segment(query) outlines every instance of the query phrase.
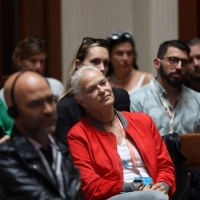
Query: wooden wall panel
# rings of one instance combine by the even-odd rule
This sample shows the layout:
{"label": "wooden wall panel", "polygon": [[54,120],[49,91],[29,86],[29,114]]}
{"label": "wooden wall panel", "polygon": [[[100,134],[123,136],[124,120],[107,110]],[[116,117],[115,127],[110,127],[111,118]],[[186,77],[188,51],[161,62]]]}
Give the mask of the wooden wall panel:
{"label": "wooden wall panel", "polygon": [[20,38],[31,37],[44,37],[44,17],[45,13],[42,11],[44,11],[44,7],[43,0],[20,0],[19,16],[20,34]]}
{"label": "wooden wall panel", "polygon": [[2,87],[5,80],[9,75],[12,71],[12,59],[11,61],[12,54],[15,44],[16,36],[18,36],[18,32],[16,26],[17,19],[16,14],[17,14],[16,9],[18,6],[18,1],[6,0],[0,0],[0,11],[1,15],[0,20],[0,39],[1,37],[0,44],[0,64],[1,70],[0,83],[0,87]]}
{"label": "wooden wall panel", "polygon": [[200,13],[198,11],[199,3],[200,5],[199,0],[179,0],[179,37],[181,40],[185,40],[190,37],[199,36],[199,32],[198,30],[200,25],[199,22],[199,17]]}
{"label": "wooden wall panel", "polygon": [[[29,37],[43,38],[45,41],[47,53],[47,61],[44,73],[45,76],[52,77],[61,80],[61,25],[60,0],[0,0],[0,11],[3,13],[0,18],[0,33],[1,41],[0,46],[0,63],[1,67],[0,74],[1,87],[6,78],[12,73],[12,61],[11,59],[14,48],[19,41],[24,38]],[[4,52],[1,51],[4,48]],[[2,57],[2,55],[7,57]],[[7,13],[5,10],[6,7]]]}
{"label": "wooden wall panel", "polygon": [[44,29],[46,42],[46,46],[48,59],[47,61],[45,70],[46,74],[49,74],[60,80],[61,80],[61,73],[62,69],[61,62],[61,8],[60,1],[58,1],[55,5],[55,0],[45,0],[44,13],[45,13],[44,18],[45,23],[44,25]]}

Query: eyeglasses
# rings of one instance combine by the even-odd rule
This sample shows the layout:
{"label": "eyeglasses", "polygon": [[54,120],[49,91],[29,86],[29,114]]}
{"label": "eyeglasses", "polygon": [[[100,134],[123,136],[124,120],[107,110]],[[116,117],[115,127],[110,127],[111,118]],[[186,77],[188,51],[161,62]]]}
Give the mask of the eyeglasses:
{"label": "eyeglasses", "polygon": [[181,61],[181,64],[182,68],[186,68],[189,67],[189,66],[191,62],[189,59],[181,59],[177,57],[172,57],[174,56],[170,57],[163,57],[159,59],[164,59],[168,60],[170,64],[174,67],[176,67],[179,62]]}
{"label": "eyeglasses", "polygon": [[111,43],[121,40],[125,39],[128,40],[133,40],[132,35],[132,33],[127,31],[123,32],[117,32],[113,33],[109,36],[107,40],[108,44],[108,46],[112,44]]}
{"label": "eyeglasses", "polygon": [[84,37],[77,53],[77,58],[79,54],[84,45],[89,45],[97,43],[98,44],[101,46],[106,47],[106,40],[102,39],[91,38],[89,37]]}

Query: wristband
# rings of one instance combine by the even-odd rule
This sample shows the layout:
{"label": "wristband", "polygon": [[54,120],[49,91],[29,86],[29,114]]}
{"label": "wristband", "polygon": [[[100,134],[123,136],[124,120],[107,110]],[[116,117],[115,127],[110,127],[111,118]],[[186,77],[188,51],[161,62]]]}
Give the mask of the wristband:
{"label": "wristband", "polygon": [[133,181],[132,184],[134,190],[132,191],[139,191],[139,189],[142,185],[143,187],[143,185],[142,181],[138,182],[140,181]]}

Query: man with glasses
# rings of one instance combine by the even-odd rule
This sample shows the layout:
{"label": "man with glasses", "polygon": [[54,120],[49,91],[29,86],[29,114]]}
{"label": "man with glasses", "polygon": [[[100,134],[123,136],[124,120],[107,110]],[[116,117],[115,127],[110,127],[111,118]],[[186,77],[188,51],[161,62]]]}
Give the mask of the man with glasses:
{"label": "man with glasses", "polygon": [[68,148],[67,146],[55,140],[51,135],[55,131],[56,125],[56,99],[52,92],[48,81],[38,73],[31,71],[23,71],[14,74],[9,77],[5,84],[5,88],[4,92],[6,102],[8,106],[8,112],[14,121],[14,127],[10,139],[0,145],[0,199],[25,200],[31,199],[44,200],[84,199],[80,195],[79,190],[80,186],[79,173],[77,169],[74,165]]}
{"label": "man with glasses", "polygon": [[190,50],[188,46],[183,42],[178,40],[173,40],[171,41],[167,41],[161,44],[157,54],[157,58],[154,59],[154,65],[157,71],[157,77],[152,79],[150,83],[142,88],[133,93],[130,97],[131,101],[131,111],[138,112],[143,112],[149,114],[153,119],[159,131],[162,136],[171,133],[176,132],[180,134],[191,133],[196,133],[200,132],[200,94],[182,85],[188,69],[190,65],[190,61],[189,56]]}
{"label": "man with glasses", "polygon": [[[175,132],[180,134],[193,133],[200,133],[200,94],[188,88],[183,85],[184,78],[186,77],[188,69],[190,65],[190,58],[189,60],[190,49],[187,44],[179,40],[170,40],[172,41],[167,41],[161,44],[158,51],[157,58],[154,59],[154,65],[157,71],[157,77],[152,79],[149,84],[140,89],[135,92],[130,96],[131,104],[131,111],[136,112],[142,112],[146,113],[151,116],[155,123],[159,131],[162,136],[170,134]],[[199,170],[195,170],[190,172],[191,176],[191,187],[189,193],[190,199],[195,200],[200,199],[200,178],[200,174]]]}

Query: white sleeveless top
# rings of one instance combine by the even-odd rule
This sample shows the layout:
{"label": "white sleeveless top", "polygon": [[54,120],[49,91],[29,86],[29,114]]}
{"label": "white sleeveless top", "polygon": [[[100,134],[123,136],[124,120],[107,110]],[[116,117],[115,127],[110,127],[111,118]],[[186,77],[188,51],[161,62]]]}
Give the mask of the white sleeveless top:
{"label": "white sleeveless top", "polygon": [[136,89],[137,89],[141,87],[143,82],[146,75],[144,72],[140,77],[140,78],[137,84],[133,89],[128,92],[130,96]]}

